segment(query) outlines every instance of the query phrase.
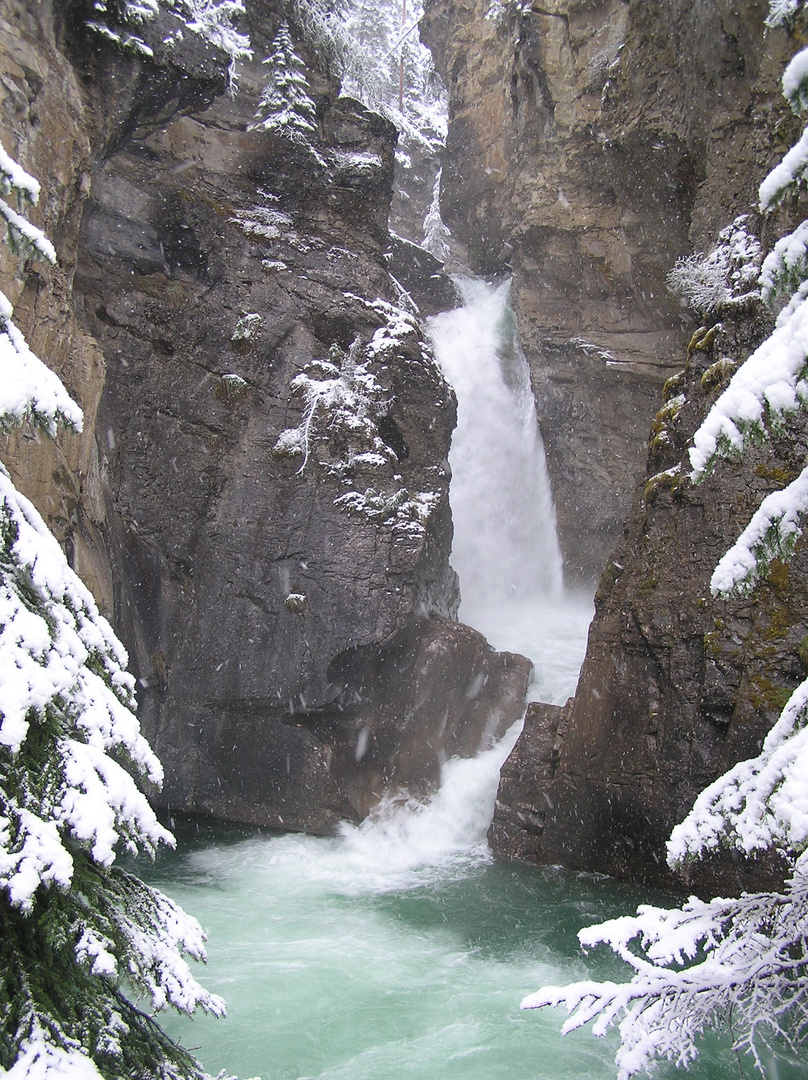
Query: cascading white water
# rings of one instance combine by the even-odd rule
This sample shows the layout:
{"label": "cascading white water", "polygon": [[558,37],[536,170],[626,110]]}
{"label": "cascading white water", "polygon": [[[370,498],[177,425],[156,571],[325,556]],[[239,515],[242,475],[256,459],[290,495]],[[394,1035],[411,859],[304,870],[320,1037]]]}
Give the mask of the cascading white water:
{"label": "cascading white water", "polygon": [[463,616],[466,621],[515,596],[529,601],[561,594],[563,587],[562,557],[556,536],[554,511],[527,365],[520,350],[508,301],[510,281],[494,286],[480,280],[458,279],[465,305],[431,319],[430,331],[439,364],[458,397],[458,418],[450,455],[453,477],[451,500],[455,533],[452,561],[463,585]]}
{"label": "cascading white water", "polygon": [[451,559],[462,584],[462,618],[467,621],[483,618],[487,610],[517,596],[529,600],[561,595],[563,584],[562,556],[555,534],[555,515],[527,366],[517,341],[508,301],[510,281],[494,286],[469,279],[458,279],[464,302],[461,308],[438,315],[430,321],[430,331],[438,363],[457,394],[457,423],[449,459],[453,474],[451,503],[456,535]]}
{"label": "cascading white water", "polygon": [[574,692],[592,612],[591,597],[566,594],[552,497],[527,363],[520,347],[509,299],[510,281],[493,285],[480,280],[458,279],[464,302],[462,307],[430,319],[429,330],[437,359],[458,400],[458,419],[449,460],[453,472],[450,494],[455,533],[451,561],[459,576],[462,599],[459,618],[481,631],[496,648],[524,653],[535,662],[536,678],[531,697],[561,703]]}
{"label": "cascading white water", "polygon": [[375,880],[384,882],[384,889],[405,887],[410,878],[419,884],[424,884],[424,876],[442,878],[455,867],[488,861],[489,857],[486,835],[491,822],[501,766],[515,745],[520,725],[514,725],[499,742],[473,759],[451,759],[443,766],[440,789],[426,803],[395,796],[384,799],[372,816],[357,827],[346,825],[342,826],[343,854],[348,861],[372,868]]}

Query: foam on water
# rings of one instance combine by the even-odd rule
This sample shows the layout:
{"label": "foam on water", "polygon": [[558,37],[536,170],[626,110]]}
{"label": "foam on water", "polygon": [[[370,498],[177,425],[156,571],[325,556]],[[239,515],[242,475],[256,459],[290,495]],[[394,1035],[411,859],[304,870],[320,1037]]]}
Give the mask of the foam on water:
{"label": "foam on water", "polygon": [[[358,826],[343,823],[339,839],[313,841],[315,848],[309,848],[309,840],[293,834],[240,846],[238,851],[207,849],[190,856],[187,864],[198,874],[219,878],[242,874],[246,866],[273,879],[273,889],[314,897],[325,895],[356,897],[405,891],[457,879],[492,860],[485,836],[491,821],[501,766],[516,741],[520,726],[515,724],[500,742],[474,759],[451,759],[444,765],[440,789],[432,798],[419,802],[402,794],[384,798],[373,814]],[[316,858],[309,857],[316,849]]]}
{"label": "foam on water", "polygon": [[373,881],[374,888],[397,889],[425,884],[427,879],[444,878],[455,871],[491,858],[485,837],[492,818],[501,767],[516,742],[521,725],[514,725],[500,742],[474,759],[451,759],[443,766],[440,789],[431,799],[421,802],[399,796],[385,798],[373,814],[359,826],[342,825],[343,846],[341,854],[353,883]]}
{"label": "foam on water", "polygon": [[[209,934],[209,963],[200,978],[228,1001],[227,1019],[165,1017],[168,1032],[198,1052],[208,1072],[276,1080],[571,1080],[613,1080],[615,1041],[580,1033],[561,1039],[561,1016],[554,1013],[521,1013],[520,997],[537,986],[616,974],[603,957],[584,958],[574,937],[579,926],[633,909],[641,894],[598,877],[493,863],[482,844],[436,855],[405,831],[409,859],[383,853],[399,836],[380,824],[355,834],[333,839],[291,835],[229,843],[226,826],[220,830],[218,842],[162,864],[151,878],[201,919]],[[699,1076],[729,1080],[737,1075],[727,1056],[717,1058]],[[661,1069],[658,1077],[673,1079],[673,1070]]]}

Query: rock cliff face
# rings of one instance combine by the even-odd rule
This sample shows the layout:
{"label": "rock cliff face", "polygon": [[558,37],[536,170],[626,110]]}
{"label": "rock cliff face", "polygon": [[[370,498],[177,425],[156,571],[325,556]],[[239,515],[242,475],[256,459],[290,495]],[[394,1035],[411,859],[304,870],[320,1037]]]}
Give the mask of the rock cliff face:
{"label": "rock cliff face", "polygon": [[[652,441],[648,481],[635,493],[622,538],[601,577],[587,654],[575,698],[565,707],[531,706],[522,744],[504,768],[494,829],[496,847],[512,856],[671,884],[665,865],[665,843],[674,824],[687,814],[699,791],[738,761],[757,754],[763,739],[808,668],[803,612],[808,595],[808,559],[803,545],[789,564],[775,563],[749,600],[718,601],[709,594],[712,571],[733,538],[741,532],[764,496],[800,474],[804,441],[777,440],[746,455],[742,462],[720,463],[715,474],[694,487],[687,478],[688,462],[679,458],[706,410],[723,387],[716,366],[676,379],[654,427],[665,425],[672,437],[670,448],[661,458]],[[772,869],[768,864],[717,859],[692,871],[692,888],[758,888]],[[744,345],[736,340],[727,343],[737,356]]]}
{"label": "rock cliff face", "polygon": [[[61,266],[18,284],[16,315],[42,356],[64,358],[63,375],[85,410],[85,434],[51,448],[8,447],[22,485],[39,503],[124,638],[139,685],[141,722],[167,768],[163,802],[233,818],[321,832],[366,813],[388,785],[434,783],[441,759],[461,745],[467,753],[519,714],[529,673],[528,661],[492,653],[479,636],[454,622],[458,587],[447,560],[451,543],[447,458],[455,401],[422,338],[418,319],[388,273],[390,202],[395,132],[387,122],[337,93],[302,42],[319,129],[310,144],[249,129],[266,73],[260,65],[284,11],[274,3],[253,3],[248,16],[255,57],[243,70],[239,95],[224,95],[226,64],[189,34],[171,48],[163,22],[144,24],[153,58],[127,56],[86,30],[79,7],[16,2],[3,22],[5,79],[13,85],[0,133],[6,146],[44,183],[43,224],[56,241]],[[418,669],[422,694],[405,707],[393,669]]]}
{"label": "rock cliff face", "polygon": [[107,612],[112,606],[112,580],[101,537],[106,515],[94,433],[96,417],[105,377],[104,355],[77,320],[70,293],[77,252],[79,223],[90,181],[92,154],[92,128],[81,87],[81,80],[57,42],[60,31],[50,13],[10,0],[0,17],[0,70],[3,82],[0,136],[8,152],[15,153],[30,173],[46,180],[38,207],[30,215],[52,238],[60,254],[58,266],[37,263],[19,273],[4,244],[0,245],[2,288],[14,306],[16,323],[25,329],[30,346],[55,369],[84,410],[85,423],[82,435],[65,435],[53,442],[27,432],[3,439],[2,457],[18,487],[35,500],[60,542],[70,551],[74,565]]}
{"label": "rock cliff face", "polygon": [[[758,182],[791,143],[795,126],[780,100],[779,78],[792,48],[781,34],[764,35],[765,3],[724,4],[718,0],[650,5],[621,0],[512,4],[473,0],[428,0],[425,31],[450,90],[450,134],[444,171],[444,218],[467,245],[473,265],[490,273],[510,271],[524,349],[530,361],[570,581],[601,573],[587,654],[576,697],[566,708],[532,706],[517,748],[505,766],[492,835],[496,849],[511,856],[666,882],[665,840],[703,787],[738,760],[753,754],[806,668],[802,621],[808,565],[802,550],[788,566],[775,565],[752,601],[714,602],[708,589],[712,570],[764,494],[794,477],[801,467],[788,445],[775,442],[739,464],[726,464],[697,488],[684,481],[686,443],[729,374],[720,366],[676,377],[662,389],[662,379],[682,368],[694,321],[666,290],[665,276],[681,253],[711,248],[719,229],[743,212],[765,243],[768,225],[754,215]],[[714,358],[744,359],[768,329],[760,310],[726,322]],[[718,863],[704,869],[702,885],[758,885],[772,867]]]}
{"label": "rock cliff face", "polygon": [[762,47],[766,4],[759,0],[730,5],[714,0],[649,5],[625,0],[554,0],[550,3],[492,3],[488,0],[428,0],[423,35],[433,50],[450,93],[450,129],[443,175],[443,214],[455,234],[467,244],[472,267],[486,273],[511,273],[522,344],[530,363],[555,496],[568,582],[596,580],[620,531],[632,490],[644,471],[647,429],[665,377],[676,367],[694,326],[666,290],[665,276],[679,255],[711,244],[717,229],[753,204],[758,180],[783,147],[771,141],[772,111],[780,110],[778,80],[782,70],[783,40],[772,34]]}

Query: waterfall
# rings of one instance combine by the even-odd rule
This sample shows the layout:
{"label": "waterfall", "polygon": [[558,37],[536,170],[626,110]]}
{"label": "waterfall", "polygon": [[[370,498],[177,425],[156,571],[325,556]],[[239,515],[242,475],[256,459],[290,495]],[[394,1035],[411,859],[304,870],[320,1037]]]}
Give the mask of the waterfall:
{"label": "waterfall", "polygon": [[563,562],[557,537],[555,513],[527,362],[520,348],[514,314],[509,303],[510,281],[493,285],[480,280],[458,279],[464,302],[462,307],[431,318],[429,330],[439,365],[458,396],[458,418],[449,459],[452,470],[450,497],[455,531],[451,562],[459,577],[462,597],[459,618],[484,633],[494,647],[523,653],[535,662],[537,676],[531,695],[535,699],[562,702],[574,691],[592,611],[591,598],[565,594],[563,583]]}

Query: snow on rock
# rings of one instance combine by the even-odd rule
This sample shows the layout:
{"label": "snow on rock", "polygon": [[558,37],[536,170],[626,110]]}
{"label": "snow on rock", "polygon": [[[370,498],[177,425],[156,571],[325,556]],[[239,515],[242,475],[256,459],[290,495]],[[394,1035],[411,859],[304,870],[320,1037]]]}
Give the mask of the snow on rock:
{"label": "snow on rock", "polygon": [[[251,56],[249,38],[236,30],[232,22],[246,11],[240,0],[121,0],[94,0],[92,5],[93,17],[87,24],[94,31],[126,50],[149,57],[154,56],[154,50],[144,40],[142,27],[156,19],[161,10],[176,17],[180,24],[229,57],[231,65],[231,87],[234,80],[234,61]],[[170,48],[181,39],[181,33],[168,36],[163,44]]]}
{"label": "snow on rock", "polygon": [[379,154],[363,151],[331,150],[329,156],[339,170],[361,172],[372,172],[382,167],[382,159]]}
{"label": "snow on rock", "polygon": [[361,514],[372,521],[385,522],[391,526],[394,534],[411,534],[417,536],[423,535],[425,523],[433,509],[438,504],[440,496],[434,492],[419,492],[411,497],[407,489],[400,489],[389,496],[379,492],[372,488],[368,488],[362,493],[353,491],[337,498],[334,504],[350,512]]}
{"label": "snow on rock", "polygon": [[272,207],[257,205],[248,210],[238,211],[230,220],[239,226],[248,237],[275,240],[284,235],[293,225],[293,218],[288,214]]}
{"label": "snow on rock", "polygon": [[773,28],[782,25],[794,17],[800,6],[802,0],[769,0],[769,11],[765,21],[767,28]]}
{"label": "snow on rock", "polygon": [[422,246],[441,262],[445,263],[449,255],[449,249],[446,242],[452,235],[442,219],[440,207],[440,189],[442,172],[440,168],[436,174],[433,189],[432,201],[423,222],[423,237]]}
{"label": "snow on rock", "polygon": [[231,336],[231,342],[235,345],[248,344],[254,341],[258,335],[262,322],[262,316],[258,313],[246,313],[240,317],[234,330]]}
{"label": "snow on rock", "polygon": [[[275,445],[275,453],[303,457],[298,473],[303,473],[312,461],[349,489],[335,499],[334,504],[348,513],[360,514],[377,524],[386,524],[401,535],[422,536],[426,520],[440,500],[435,492],[410,492],[399,484],[396,453],[382,438],[379,425],[388,414],[393,401],[385,377],[387,365],[411,362],[404,355],[404,344],[423,343],[416,317],[410,311],[380,299],[369,302],[348,292],[347,298],[358,300],[382,320],[366,346],[357,337],[347,354],[334,345],[327,360],[313,360],[292,380],[291,389],[303,399],[304,409],[300,425],[282,431]],[[359,485],[359,478],[376,471],[380,476],[373,486]],[[424,347],[420,350],[423,362],[436,365],[431,352]]]}
{"label": "snow on rock", "polygon": [[[247,11],[240,0],[176,0],[176,12],[184,21],[187,28],[230,57],[232,63],[239,59],[251,56],[248,36],[237,32],[231,24]],[[157,6],[157,0],[146,0],[146,7]]]}
{"label": "snow on rock", "polygon": [[293,391],[302,396],[305,406],[303,420],[297,429],[288,429],[281,433],[275,448],[277,452],[304,455],[299,472],[305,471],[313,441],[326,430],[333,434],[339,432],[345,435],[349,446],[349,462],[355,461],[351,449],[360,454],[368,445],[386,461],[384,444],[377,434],[376,423],[388,405],[383,389],[366,363],[356,362],[362,344],[357,340],[347,355],[333,348],[330,361],[313,360],[291,383]]}

